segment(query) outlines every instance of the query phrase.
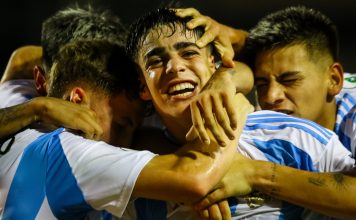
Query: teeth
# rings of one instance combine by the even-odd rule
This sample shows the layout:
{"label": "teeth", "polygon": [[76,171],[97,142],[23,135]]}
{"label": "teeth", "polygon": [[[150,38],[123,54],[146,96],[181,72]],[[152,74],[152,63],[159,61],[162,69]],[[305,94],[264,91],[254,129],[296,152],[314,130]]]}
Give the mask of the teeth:
{"label": "teeth", "polygon": [[184,97],[189,95],[193,92],[185,92],[183,93],[181,93],[174,96],[176,97]]}
{"label": "teeth", "polygon": [[[180,91],[186,89],[194,89],[194,85],[188,82],[186,82],[182,83],[176,84],[169,88],[168,92],[171,94],[172,93]],[[186,92],[182,94],[188,93]],[[191,93],[190,91],[189,93]],[[182,95],[181,93],[180,95]]]}

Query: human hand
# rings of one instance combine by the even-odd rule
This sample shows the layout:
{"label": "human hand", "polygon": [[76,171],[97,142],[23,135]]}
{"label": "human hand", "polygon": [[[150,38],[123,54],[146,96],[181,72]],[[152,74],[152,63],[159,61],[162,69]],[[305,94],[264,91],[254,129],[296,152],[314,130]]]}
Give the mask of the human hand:
{"label": "human hand", "polygon": [[202,15],[196,9],[192,8],[188,8],[184,9],[176,9],[176,15],[183,18],[186,17],[193,17],[187,24],[188,29],[193,29],[199,26],[203,26],[205,31],[205,32],[201,38],[197,40],[196,44],[200,47],[204,47],[212,41],[219,55],[221,56],[222,64],[227,67],[234,67],[234,63],[233,60],[235,53],[240,51],[244,43],[247,36],[247,32],[242,30],[235,29],[222,24],[207,16]]}
{"label": "human hand", "polygon": [[95,112],[91,110],[87,107],[82,105],[76,104],[60,99],[48,97],[38,97],[32,100],[37,103],[35,106],[36,110],[35,111],[39,121],[41,121],[58,126],[62,126],[70,129],[77,130],[83,132],[83,137],[90,139],[99,140],[104,132],[101,127],[98,123]]}
{"label": "human hand", "polygon": [[[235,138],[234,131],[239,124],[238,121],[244,121],[247,116],[247,114],[253,111],[253,107],[242,94],[237,95],[235,86],[228,74],[221,74],[216,72],[209,81],[200,93],[190,105],[193,125],[186,135],[186,139],[190,141],[198,137],[205,143],[210,143],[210,139],[208,135],[207,129],[209,129],[214,137],[220,145],[225,146],[224,139],[225,135],[231,140]],[[243,126],[243,122],[241,126]]]}
{"label": "human hand", "polygon": [[206,208],[202,210],[197,210],[198,216],[200,219],[204,220],[208,220],[212,219],[217,220],[223,219],[221,220],[230,220],[231,218],[231,214],[229,205],[227,200],[223,200],[213,204]]}
{"label": "human hand", "polygon": [[203,199],[201,201],[194,205],[194,209],[199,210],[205,209],[215,203],[224,199],[234,196],[243,196],[247,195],[251,193],[253,189],[253,181],[254,175],[253,177],[255,171],[254,164],[256,162],[251,159],[247,158],[236,152],[233,164],[232,165],[224,177],[218,185],[215,190],[210,193]]}

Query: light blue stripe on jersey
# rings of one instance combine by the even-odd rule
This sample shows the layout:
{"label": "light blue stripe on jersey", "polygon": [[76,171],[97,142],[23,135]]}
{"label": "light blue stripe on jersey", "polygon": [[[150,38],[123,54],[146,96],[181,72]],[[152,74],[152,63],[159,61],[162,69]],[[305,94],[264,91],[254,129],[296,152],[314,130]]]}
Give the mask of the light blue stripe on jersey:
{"label": "light blue stripe on jersey", "polygon": [[35,219],[46,195],[51,209],[54,215],[60,219],[74,219],[83,218],[87,211],[92,209],[85,201],[81,191],[78,186],[63,152],[58,135],[64,130],[59,128],[58,130],[41,136],[33,142],[25,149],[19,165],[16,171],[15,176],[11,184],[10,189],[6,203],[4,213],[4,218],[9,217],[9,219]]}
{"label": "light blue stripe on jersey", "polygon": [[271,130],[280,130],[287,127],[291,127],[306,131],[306,132],[310,134],[317,140],[324,145],[328,143],[328,139],[324,138],[320,135],[314,131],[302,125],[298,124],[285,124],[277,125],[259,124],[256,124],[252,125],[246,125],[244,128],[244,130],[248,131],[249,130],[264,129]]}
{"label": "light blue stripe on jersey", "polygon": [[[343,125],[343,124],[350,120],[351,120],[354,125],[356,122],[356,113],[353,113],[351,110],[350,113],[343,117],[341,124],[340,122],[340,127],[338,127],[338,133],[339,139],[343,144],[349,151],[353,151],[351,149],[351,141],[350,137],[346,134],[343,132],[345,131],[339,128],[344,126]],[[356,135],[356,134],[350,134],[352,135]]]}
{"label": "light blue stripe on jersey", "polygon": [[342,97],[337,97],[337,115],[342,118],[349,112],[352,107],[356,105],[356,99],[352,97],[352,95],[348,93],[344,93]]}
{"label": "light blue stripe on jersey", "polygon": [[266,141],[262,141],[257,139],[253,139],[255,145],[259,150],[263,152],[267,159],[272,162],[292,167],[299,169],[311,171],[316,171],[313,166],[313,162],[309,154],[299,148],[288,141],[276,139]]}
{"label": "light blue stripe on jersey", "polygon": [[312,121],[307,120],[302,118],[299,118],[279,113],[268,113],[266,114],[253,114],[248,116],[247,123],[275,123],[284,122],[282,123],[288,122],[301,123],[306,124],[314,128],[324,135],[325,135],[325,137],[329,139],[332,135],[332,132],[329,131]]}
{"label": "light blue stripe on jersey", "polygon": [[47,162],[46,158],[47,148],[42,146],[46,145],[48,140],[40,137],[40,138],[30,144],[24,151],[14,177],[12,181],[4,208],[3,218],[6,219],[18,220],[27,219],[35,219],[45,197],[45,188],[46,168]]}
{"label": "light blue stripe on jersey", "polygon": [[48,163],[47,174],[46,189],[47,199],[52,211],[57,218],[62,219],[80,219],[84,218],[89,211],[93,210],[86,202],[84,198],[83,194],[81,190],[78,186],[77,182],[73,174],[70,166],[63,151],[58,135],[53,137],[48,150]]}
{"label": "light blue stripe on jersey", "polygon": [[334,129],[335,133],[338,135],[339,139],[345,147],[347,149],[351,152],[352,152],[351,139],[350,135],[356,135],[354,134],[347,134],[343,127],[344,127],[342,124],[351,119],[353,123],[356,123],[351,109],[355,106],[356,106],[356,99],[351,95],[355,93],[350,94],[348,93],[344,93],[341,97],[337,97],[337,120],[335,124]]}

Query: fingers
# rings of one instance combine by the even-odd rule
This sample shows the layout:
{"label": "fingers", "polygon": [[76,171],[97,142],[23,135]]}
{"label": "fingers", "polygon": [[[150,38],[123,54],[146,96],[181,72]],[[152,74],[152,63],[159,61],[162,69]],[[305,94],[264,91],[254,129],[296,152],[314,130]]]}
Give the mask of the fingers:
{"label": "fingers", "polygon": [[222,214],[221,216],[220,210],[218,204],[214,204],[212,205],[208,208],[209,214],[209,219],[214,220],[218,220],[222,219]]}
{"label": "fingers", "polygon": [[231,129],[235,129],[237,128],[238,118],[237,120],[237,115],[236,111],[238,107],[234,101],[232,97],[225,93],[221,95],[222,102],[225,107],[225,109],[230,120],[230,124],[229,127],[233,128]]}
{"label": "fingers", "polygon": [[232,218],[231,216],[231,212],[228,201],[227,200],[223,200],[218,203],[219,208],[222,218],[222,219],[226,220],[230,220]]}
{"label": "fingers", "polygon": [[208,209],[204,209],[200,211],[199,212],[199,219],[204,220],[209,220],[209,210]]}
{"label": "fingers", "polygon": [[[202,96],[196,101],[192,102],[190,107],[191,109],[192,121],[194,129],[190,129],[186,136],[186,138],[188,141],[196,138],[196,134],[201,140],[209,145],[210,141],[207,130],[210,130],[212,134],[218,143],[222,146],[226,145],[225,141],[225,136],[232,140],[235,138],[234,130],[237,126],[236,107],[234,103],[234,100],[227,95],[214,94],[210,94]],[[235,120],[232,124],[231,120]]]}
{"label": "fingers", "polygon": [[[221,101],[220,103],[219,98],[214,96],[215,95],[209,95],[211,96],[206,96],[201,99],[200,102],[202,114],[204,118],[205,122],[205,128],[209,129],[216,140],[221,146],[226,146],[226,144],[224,140],[225,134],[223,129],[221,129],[220,125],[217,120],[216,116],[219,111],[221,115],[217,116],[219,117],[221,122],[226,124],[225,119],[221,119],[227,114],[224,114],[223,110],[223,106],[221,106]],[[220,106],[218,108],[218,112],[216,106]]]}
{"label": "fingers", "polygon": [[83,131],[85,139],[86,138],[96,140],[100,140],[101,137],[103,133],[102,127],[98,124],[96,114],[94,111],[90,110],[88,110],[87,116],[84,116],[84,118],[78,122],[77,126],[77,130]]}
{"label": "fingers", "polygon": [[206,208],[220,200],[225,198],[225,193],[222,189],[219,189],[215,190],[208,195],[198,203],[194,206],[194,207],[199,210],[202,209],[206,209]]}
{"label": "fingers", "polygon": [[189,16],[193,17],[193,18],[201,15],[198,10],[197,10],[194,8],[178,8],[180,9],[175,9],[176,11],[176,15],[183,18]]}
{"label": "fingers", "polygon": [[41,111],[41,120],[49,123],[83,132],[83,136],[90,139],[99,140],[104,132],[98,122],[97,118],[96,113],[88,108],[88,107],[77,104],[72,103],[65,100],[47,97],[43,100],[46,111]]}
{"label": "fingers", "polygon": [[201,107],[203,114],[202,112],[205,122],[205,127],[209,129],[212,133],[214,137],[221,146],[225,146],[226,144],[224,141],[224,133],[220,128],[215,117],[215,105],[213,105],[214,100],[213,96],[209,96],[207,97],[203,97],[201,101],[202,109]]}
{"label": "fingers", "polygon": [[232,128],[230,125],[230,121],[229,116],[226,111],[222,102],[220,96],[213,96],[212,99],[213,99],[215,116],[218,123],[223,129],[228,138],[232,140],[235,138],[233,129]]}
{"label": "fingers", "polygon": [[193,125],[189,130],[186,135],[186,140],[189,142],[195,140],[197,138],[199,138],[199,135],[197,131]]}
{"label": "fingers", "polygon": [[220,219],[226,220],[230,220],[231,218],[231,214],[229,205],[227,201],[228,200],[224,200],[212,205],[207,208],[200,211],[199,210],[199,215],[200,219],[217,220],[222,220]]}
{"label": "fingers", "polygon": [[204,125],[203,117],[201,114],[200,109],[197,102],[193,102],[190,106],[192,116],[192,120],[193,126],[195,129],[201,141],[207,144],[210,144],[210,139]]}
{"label": "fingers", "polygon": [[235,54],[234,50],[230,41],[224,40],[225,39],[220,39],[220,41],[215,41],[215,47],[218,53],[221,57],[221,59],[223,66],[231,68],[234,68],[235,66],[235,62],[233,61]]}

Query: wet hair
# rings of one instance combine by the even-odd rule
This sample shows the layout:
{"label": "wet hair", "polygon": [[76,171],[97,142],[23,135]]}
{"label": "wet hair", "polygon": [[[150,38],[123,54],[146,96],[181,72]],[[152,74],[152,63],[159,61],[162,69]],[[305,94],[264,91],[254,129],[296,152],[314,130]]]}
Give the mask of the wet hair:
{"label": "wet hair", "polygon": [[268,15],[260,20],[257,25],[250,30],[243,53],[249,65],[253,68],[256,55],[261,52],[272,49],[281,48],[296,45],[304,45],[308,54],[311,59],[318,59],[320,55],[329,55],[334,61],[338,60],[339,42],[336,26],[330,19],[319,11],[302,6],[292,6]]}
{"label": "wet hair", "polygon": [[73,7],[59,11],[44,21],[42,27],[41,44],[43,48],[43,64],[46,73],[51,68],[54,56],[58,53],[60,47],[74,40],[80,40],[103,39],[121,45],[125,45],[125,42],[127,34],[127,29],[123,24],[119,18],[107,10],[103,11],[95,10],[90,5],[85,8]]}
{"label": "wet hair", "polygon": [[136,64],[126,55],[125,48],[114,43],[102,40],[92,40],[90,41],[76,41],[68,44],[63,47],[54,59],[54,63],[51,70],[50,86],[48,95],[54,97],[61,97],[70,89],[74,86],[82,86],[96,92],[102,92],[109,96],[115,94],[124,92],[130,98],[138,98],[139,88],[138,72],[137,71]]}
{"label": "wet hair", "polygon": [[[182,28],[182,33],[185,34],[188,29],[186,28],[186,24],[192,17],[181,18],[175,15],[174,9],[170,8],[160,8],[151,11],[143,15],[130,25],[128,38],[127,39],[127,47],[126,45],[128,55],[134,60],[137,61],[139,51],[143,45],[144,40],[151,31],[157,31],[159,36],[163,35],[168,37],[174,35],[178,28]],[[197,38],[201,37],[204,32],[203,27],[198,27],[191,31]],[[169,30],[168,32],[164,32],[162,28],[160,28],[164,26],[168,26]],[[212,49],[211,45],[208,46]]]}

